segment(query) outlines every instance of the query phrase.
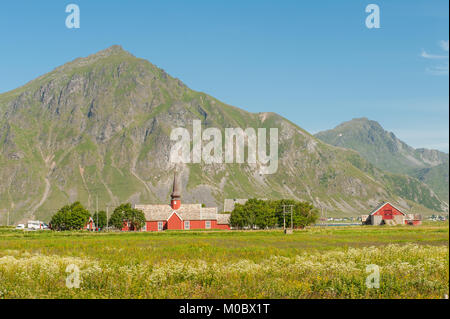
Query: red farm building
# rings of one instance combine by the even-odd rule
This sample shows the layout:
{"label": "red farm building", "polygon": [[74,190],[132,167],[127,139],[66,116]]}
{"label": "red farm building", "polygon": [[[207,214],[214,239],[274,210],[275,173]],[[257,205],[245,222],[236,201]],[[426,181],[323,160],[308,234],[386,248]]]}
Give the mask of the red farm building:
{"label": "red farm building", "polygon": [[[176,171],[175,171],[173,185],[173,190],[171,196],[171,201],[170,205],[166,204],[158,205],[134,205],[134,208],[144,211],[146,219],[146,223],[143,229],[145,231],[182,230],[207,229],[230,229],[229,222],[230,214],[219,214],[216,207],[204,207],[200,204],[181,204],[181,189]],[[128,225],[124,225],[123,230],[129,230]]]}
{"label": "red farm building", "polygon": [[386,202],[373,209],[368,216],[366,214],[362,219],[363,223],[371,225],[406,225],[421,225],[421,215],[406,214],[401,210],[390,203]]}

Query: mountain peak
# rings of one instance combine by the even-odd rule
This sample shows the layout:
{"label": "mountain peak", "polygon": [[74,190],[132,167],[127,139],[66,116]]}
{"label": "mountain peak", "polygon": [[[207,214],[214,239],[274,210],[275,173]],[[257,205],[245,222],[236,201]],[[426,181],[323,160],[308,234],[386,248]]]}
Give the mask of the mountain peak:
{"label": "mountain peak", "polygon": [[347,130],[356,131],[375,131],[379,133],[379,134],[383,134],[387,133],[377,121],[371,120],[369,118],[365,117],[360,117],[362,118],[354,118],[351,120],[342,123],[335,127],[333,130],[340,131],[349,131]]}
{"label": "mountain peak", "polygon": [[364,118],[356,118],[339,125],[333,129],[317,133],[315,136],[325,142],[332,145],[352,149],[360,153],[360,155],[377,167],[390,172],[398,174],[407,174],[413,177],[419,177],[420,180],[427,182],[440,197],[442,199],[448,202],[448,154],[443,153],[436,150],[422,149],[415,149],[396,137],[394,133],[386,131],[378,122]]}
{"label": "mountain peak", "polygon": [[93,55],[111,55],[122,54],[124,53],[130,55],[132,54],[125,50],[124,50],[122,46],[120,45],[113,45],[101,51],[100,51]]}
{"label": "mountain peak", "polygon": [[359,118],[354,118],[350,121],[348,122],[369,122],[370,120],[366,117],[361,117]]}
{"label": "mountain peak", "polygon": [[370,119],[366,117],[362,117],[360,118],[353,118],[352,120],[345,122],[341,123],[344,124],[359,123],[373,125],[378,125],[380,124],[376,121]]}
{"label": "mountain peak", "polygon": [[80,57],[70,62],[60,66],[53,71],[62,72],[75,69],[80,67],[84,67],[88,65],[93,65],[99,61],[110,58],[124,58],[122,59],[131,58],[136,58],[131,53],[125,50],[119,45],[112,45],[112,46],[97,52],[85,57]]}
{"label": "mountain peak", "polygon": [[99,59],[106,58],[114,56],[133,57],[135,56],[131,54],[131,53],[123,49],[123,47],[119,45],[113,45],[96,53],[90,55],[85,58],[80,58],[83,60],[95,61]]}

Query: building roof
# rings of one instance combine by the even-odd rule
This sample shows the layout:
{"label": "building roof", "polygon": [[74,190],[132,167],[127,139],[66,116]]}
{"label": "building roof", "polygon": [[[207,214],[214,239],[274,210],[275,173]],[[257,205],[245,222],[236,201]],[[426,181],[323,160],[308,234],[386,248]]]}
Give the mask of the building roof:
{"label": "building roof", "polygon": [[137,209],[142,210],[144,214],[147,221],[158,221],[167,220],[170,215],[172,214],[173,210],[170,205],[165,204],[163,205],[135,205],[134,207]]}
{"label": "building roof", "polygon": [[220,224],[229,224],[230,222],[230,214],[217,214],[217,223]]}
{"label": "building roof", "polygon": [[176,210],[173,210],[171,206],[167,204],[163,205],[134,205],[135,208],[143,211],[147,221],[167,221],[174,211],[182,220],[217,220],[219,214],[217,214],[217,207],[201,207],[201,204],[181,204],[180,208]]}
{"label": "building roof", "polygon": [[389,202],[385,202],[379,205],[370,212],[369,215],[372,215],[378,211],[383,207],[388,204],[390,205],[404,215],[406,215],[403,211]]}

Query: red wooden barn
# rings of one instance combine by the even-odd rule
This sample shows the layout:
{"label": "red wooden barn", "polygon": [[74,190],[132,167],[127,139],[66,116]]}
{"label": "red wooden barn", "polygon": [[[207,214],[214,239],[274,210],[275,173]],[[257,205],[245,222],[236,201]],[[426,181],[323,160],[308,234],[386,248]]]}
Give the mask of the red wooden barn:
{"label": "red wooden barn", "polygon": [[390,203],[386,202],[373,209],[370,213],[365,223],[373,225],[384,225],[382,224],[391,225],[405,225],[403,224],[417,225],[421,224],[421,219],[420,215],[407,215],[401,210]]}
{"label": "red wooden barn", "polygon": [[[216,207],[204,207],[200,204],[181,204],[181,195],[179,181],[176,172],[174,175],[173,190],[171,196],[171,201],[170,205],[134,205],[135,208],[143,211],[147,220],[143,230],[148,231],[179,230],[208,229],[230,229],[229,222],[230,214],[219,214]],[[129,226],[125,224],[123,230],[129,230]]]}

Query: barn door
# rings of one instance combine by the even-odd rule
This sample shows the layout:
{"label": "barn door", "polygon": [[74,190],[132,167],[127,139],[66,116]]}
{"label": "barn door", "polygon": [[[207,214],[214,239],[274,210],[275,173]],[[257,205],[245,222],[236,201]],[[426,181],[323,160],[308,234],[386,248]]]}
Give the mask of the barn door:
{"label": "barn door", "polygon": [[385,210],[384,213],[384,219],[393,219],[393,215],[392,210]]}

